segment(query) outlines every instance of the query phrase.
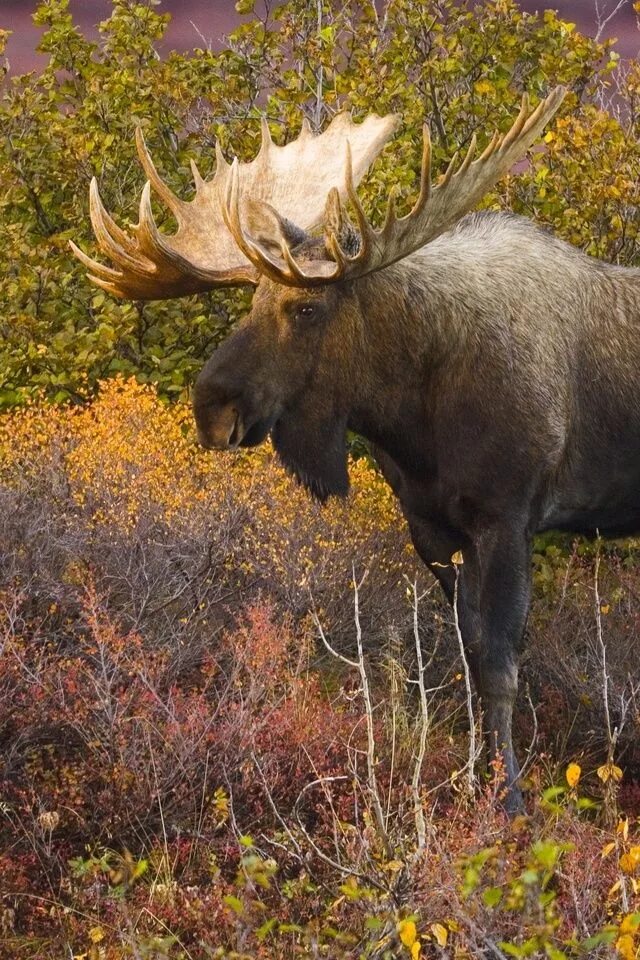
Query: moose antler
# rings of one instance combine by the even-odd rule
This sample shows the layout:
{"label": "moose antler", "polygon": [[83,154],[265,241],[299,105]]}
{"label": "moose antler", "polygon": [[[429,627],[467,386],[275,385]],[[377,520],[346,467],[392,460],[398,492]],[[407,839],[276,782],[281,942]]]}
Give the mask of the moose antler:
{"label": "moose antler", "polygon": [[[420,192],[413,208],[405,217],[397,218],[394,193],[390,194],[383,227],[376,231],[369,222],[357,194],[351,143],[346,143],[346,192],[355,210],[360,237],[359,250],[351,255],[342,248],[335,232],[329,227],[326,237],[326,248],[333,259],[310,261],[303,266],[297,262],[285,237],[279,240],[279,255],[272,254],[273,241],[270,245],[251,237],[251,216],[247,230],[243,228],[239,204],[240,190],[237,174],[232,171],[227,197],[225,217],[236,242],[256,268],[282,282],[293,286],[318,285],[342,279],[353,279],[384,268],[416,251],[444,232],[476,205],[502,175],[521,159],[559,107],[566,92],[560,85],[530,113],[528,94],[523,95],[519,115],[507,133],[501,136],[496,132],[481,156],[475,159],[476,139],[474,134],[465,157],[457,170],[457,153],[452,159],[440,183],[431,185],[431,144],[428,126],[423,127],[423,150]],[[334,204],[338,198],[334,195],[329,198]]]}
{"label": "moose antler", "polygon": [[[464,159],[456,171],[457,153],[452,159],[440,183],[431,187],[431,144],[428,126],[423,125],[423,149],[420,192],[413,208],[405,217],[397,219],[394,194],[389,197],[384,224],[380,230],[375,230],[368,221],[356,192],[350,150],[347,144],[347,191],[354,208],[361,237],[361,246],[357,254],[346,261],[342,274],[353,278],[379,270],[407,256],[433,240],[448,229],[477,204],[491,188],[526,152],[558,109],[566,93],[565,88],[559,86],[530,113],[528,94],[523,94],[520,112],[508,132],[502,137],[496,132],[481,156],[475,159],[476,139],[474,134]],[[330,249],[334,255],[339,244],[332,234],[329,238]]]}
{"label": "moose antler", "polygon": [[[250,243],[237,242],[236,230],[226,208],[230,192],[236,197],[236,208],[242,199],[242,215],[255,214],[249,220],[271,239],[288,249],[286,237],[297,226],[299,235],[321,225],[325,196],[336,187],[346,200],[345,151],[349,143],[353,160],[348,182],[352,184],[360,180],[396,128],[399,119],[394,115],[369,115],[362,123],[355,124],[348,113],[337,114],[322,135],[314,135],[305,119],[299,137],[282,148],[272,142],[266,119],[262,123],[262,144],[253,162],[228,164],[216,143],[216,171],[211,181],[205,181],[191,162],[196,191],[193,201],[179,200],[161,179],[148,152],[140,128],[136,132],[137,151],[148,180],[142,193],[138,223],[127,233],[119,227],[104,209],[94,177],[90,190],[90,216],[99,247],[113,263],[110,267],[93,260],[71,242],[72,250],[89,271],[90,280],[117,296],[138,299],[161,299],[214,288],[257,283],[262,272],[275,273],[266,259],[267,246],[259,245],[263,255],[257,258]],[[151,185],[172,213],[179,226],[173,236],[160,233],[151,210]]]}

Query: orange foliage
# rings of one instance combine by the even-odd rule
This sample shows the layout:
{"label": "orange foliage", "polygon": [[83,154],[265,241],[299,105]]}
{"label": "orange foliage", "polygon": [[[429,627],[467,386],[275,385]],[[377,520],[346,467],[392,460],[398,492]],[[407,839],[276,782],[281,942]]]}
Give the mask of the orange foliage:
{"label": "orange foliage", "polygon": [[273,511],[283,529],[294,523],[322,527],[322,549],[334,546],[337,540],[349,539],[355,546],[370,533],[403,524],[388,485],[364,459],[351,464],[353,494],[347,503],[334,500],[322,510],[278,466],[269,445],[257,449],[210,454],[197,447],[190,409],[185,404],[169,406],[161,401],[152,387],[118,377],[103,383],[96,401],[84,407],[32,403],[6,414],[0,422],[0,478],[9,484],[32,482],[46,466],[60,460],[75,503],[85,509],[93,524],[114,524],[122,531],[131,531],[146,513],[168,524],[188,522],[188,515],[204,503],[212,518],[224,511],[231,491],[238,502],[255,505],[258,497],[263,501],[255,532],[260,535],[273,520]]}

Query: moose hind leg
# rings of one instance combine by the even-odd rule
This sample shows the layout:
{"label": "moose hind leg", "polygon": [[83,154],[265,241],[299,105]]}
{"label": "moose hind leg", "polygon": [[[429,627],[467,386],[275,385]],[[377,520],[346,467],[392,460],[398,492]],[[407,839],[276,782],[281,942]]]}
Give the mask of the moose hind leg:
{"label": "moose hind leg", "polygon": [[[518,660],[522,645],[530,597],[530,538],[524,533],[508,529],[488,532],[474,542],[422,517],[408,516],[414,546],[421,558],[438,578],[450,603],[457,603],[458,620],[466,655],[483,711],[483,720],[491,758],[502,757],[508,788],[505,806],[512,813],[522,808],[522,795],[518,785],[519,769],[512,743],[512,716],[518,682]],[[464,564],[458,568],[459,582],[456,591],[456,571],[451,562],[451,555],[462,546]]]}
{"label": "moose hind leg", "polygon": [[492,757],[501,757],[504,764],[508,790],[505,802],[506,809],[513,814],[523,807],[522,795],[518,784],[519,768],[512,742],[512,717],[518,686],[518,660],[522,649],[531,593],[530,538],[525,531],[516,529],[486,531],[476,542],[480,575],[481,650],[477,684],[483,706],[485,727]]}

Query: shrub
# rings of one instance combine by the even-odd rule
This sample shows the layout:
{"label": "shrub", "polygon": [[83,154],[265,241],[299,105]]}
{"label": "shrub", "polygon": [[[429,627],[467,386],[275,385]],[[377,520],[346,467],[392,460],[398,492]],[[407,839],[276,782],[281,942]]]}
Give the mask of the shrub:
{"label": "shrub", "polygon": [[[221,292],[169,302],[121,303],[92,287],[67,247],[70,238],[95,253],[87,209],[89,180],[96,175],[106,204],[122,221],[133,220],[144,178],[134,154],[134,127],[141,126],[168,184],[182,196],[190,196],[189,157],[207,177],[214,163],[213,140],[245,160],[256,155],[260,115],[266,114],[276,143],[299,129],[302,114],[318,128],[339,109],[350,107],[358,118],[371,110],[399,112],[405,124],[388,158],[376,166],[362,194],[376,216],[393,183],[401,187],[405,207],[418,175],[420,130],[424,116],[432,118],[435,167],[440,168],[477,128],[482,143],[496,127],[505,129],[523,89],[536,98],[559,82],[571,90],[555,126],[548,134],[546,151],[534,154],[533,167],[501,185],[486,203],[507,205],[553,227],[561,235],[608,259],[631,264],[636,261],[638,137],[636,111],[637,64],[620,67],[610,42],[596,43],[548,10],[541,16],[524,13],[513,0],[469,6],[450,0],[425,5],[414,0],[392,0],[384,17],[372,5],[331,1],[321,8],[302,0],[288,0],[262,17],[256,14],[233,33],[222,50],[199,49],[190,54],[157,55],[169,19],[148,3],[114,0],[111,16],[100,24],[97,41],[89,41],[74,24],[67,0],[42,0],[33,17],[44,30],[39,48],[49,59],[40,75],[8,76],[0,100],[0,160],[2,249],[0,255],[0,405],[11,406],[43,389],[56,400],[85,398],[104,377],[123,373],[154,384],[169,398],[184,395],[203,359],[248,307],[247,294]],[[0,58],[9,33],[0,29]]]}
{"label": "shrub", "polygon": [[[528,784],[536,801],[531,818],[507,824],[497,805],[501,777],[481,784],[474,808],[462,787],[466,753],[462,673],[452,651],[451,623],[431,580],[416,564],[393,499],[366,459],[352,463],[353,492],[347,502],[318,507],[281,471],[267,448],[212,456],[197,448],[187,409],[161,401],[149,386],[115,378],[84,408],[30,402],[0,420],[0,742],[2,746],[0,843],[0,920],[6,955],[43,958],[63,955],[184,957],[397,956],[479,956],[492,945],[512,956],[629,956],[636,945],[638,791],[633,779],[638,697],[627,677],[633,658],[624,614],[635,585],[634,569],[614,547],[599,559],[599,614],[608,645],[612,722],[625,704],[627,724],[608,767],[591,551],[564,554],[540,543],[528,674],[539,727]],[[360,675],[317,643],[317,622],[336,651],[354,660],[353,569],[359,582],[359,610],[371,703],[362,698]],[[421,599],[418,636],[426,657],[424,714],[416,690],[413,582]],[[592,806],[605,799],[628,815],[612,830],[598,826]],[[519,720],[525,742],[533,732],[525,696]],[[579,776],[563,768],[574,757],[585,771]]]}

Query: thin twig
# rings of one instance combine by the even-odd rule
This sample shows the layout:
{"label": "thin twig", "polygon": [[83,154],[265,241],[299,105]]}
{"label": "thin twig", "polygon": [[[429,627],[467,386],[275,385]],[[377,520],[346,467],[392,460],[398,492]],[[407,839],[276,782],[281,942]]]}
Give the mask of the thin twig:
{"label": "thin twig", "polygon": [[299,814],[298,807],[302,798],[306,792],[315,786],[338,781],[348,780],[349,776],[343,775],[318,778],[305,785],[299,794],[294,805],[293,811],[301,831],[310,847],[320,859],[344,875],[366,879],[367,883],[376,887],[385,893],[389,893],[389,889],[380,883],[370,875],[362,873],[351,866],[344,866],[326,854],[320,849],[306,829]]}
{"label": "thin twig", "polygon": [[531,697],[529,685],[527,682],[525,696],[530,707],[533,719],[533,731],[530,743],[526,755],[525,759],[520,772],[521,779],[533,761],[534,753],[534,748],[537,741],[538,733],[538,722],[536,710]]}
{"label": "thin twig", "polygon": [[600,4],[596,1],[595,7],[596,11],[597,30],[594,39],[599,43],[606,27],[626,4],[628,0],[619,0],[619,1],[611,13],[607,16],[600,9]]}
{"label": "thin twig", "polygon": [[373,709],[363,650],[362,633],[359,611],[359,589],[367,575],[366,570],[359,585],[355,575],[355,567],[352,567],[354,588],[354,611],[358,656],[357,666],[360,674],[362,695],[364,702],[366,714],[367,740],[367,766],[369,790],[380,837],[388,857],[393,858],[394,852],[386,830],[383,810],[378,787],[375,769],[376,763],[376,752],[375,733],[373,719]]}
{"label": "thin twig", "polygon": [[469,796],[473,796],[475,789],[476,776],[475,778],[476,737],[475,718],[473,708],[471,676],[459,622],[458,606],[459,584],[459,564],[455,563],[454,567],[455,571],[454,600],[453,604],[454,624],[464,671],[467,703],[467,710],[469,722],[469,743],[468,760],[466,766],[467,785]]}
{"label": "thin twig", "polygon": [[420,851],[426,844],[426,824],[420,796],[420,786],[422,770],[426,749],[429,721],[427,696],[425,687],[422,651],[420,640],[419,629],[417,580],[413,582],[413,620],[414,638],[418,670],[418,686],[420,698],[420,732],[418,752],[414,766],[412,781],[412,791],[417,841],[417,846]]}

